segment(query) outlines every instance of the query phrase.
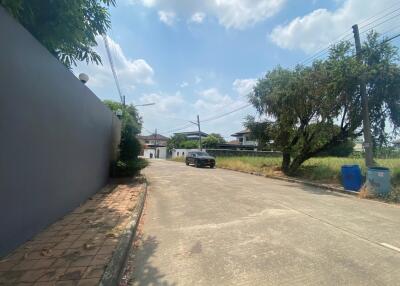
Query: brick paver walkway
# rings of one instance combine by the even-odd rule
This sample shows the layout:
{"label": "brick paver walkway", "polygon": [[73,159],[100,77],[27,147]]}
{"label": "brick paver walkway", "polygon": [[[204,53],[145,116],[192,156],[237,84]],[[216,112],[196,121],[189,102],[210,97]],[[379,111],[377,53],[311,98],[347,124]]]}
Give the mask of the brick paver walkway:
{"label": "brick paver walkway", "polygon": [[128,185],[124,184],[110,190],[101,192],[95,195],[85,203],[63,218],[50,226],[45,230],[0,261],[0,285],[81,285],[97,285],[118,242],[118,238],[128,223],[138,195],[144,186],[140,184]]}

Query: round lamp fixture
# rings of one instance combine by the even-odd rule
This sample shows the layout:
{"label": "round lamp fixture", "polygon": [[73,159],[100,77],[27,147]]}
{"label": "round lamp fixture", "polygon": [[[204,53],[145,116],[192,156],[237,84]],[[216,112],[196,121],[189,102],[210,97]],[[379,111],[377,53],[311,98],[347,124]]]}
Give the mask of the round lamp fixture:
{"label": "round lamp fixture", "polygon": [[89,77],[87,74],[83,73],[80,73],[82,74],[79,74],[79,79],[82,83],[86,84],[87,81],[88,83]]}

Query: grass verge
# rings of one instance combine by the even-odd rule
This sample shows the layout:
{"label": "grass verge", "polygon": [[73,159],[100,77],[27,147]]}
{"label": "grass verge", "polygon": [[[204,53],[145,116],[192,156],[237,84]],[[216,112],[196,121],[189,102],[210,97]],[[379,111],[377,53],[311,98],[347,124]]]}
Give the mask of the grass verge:
{"label": "grass verge", "polygon": [[[320,157],[322,158],[312,158],[306,161],[300,168],[296,177],[302,179],[313,181],[319,183],[339,185],[341,184],[341,165],[351,165],[356,164],[360,166],[364,177],[367,169],[363,159],[359,158]],[[216,160],[217,167],[252,173],[259,173],[271,176],[284,176],[281,170],[281,158],[277,157],[217,157]],[[379,165],[389,168],[392,176],[391,181],[392,181],[393,191],[387,199],[391,201],[400,202],[400,161],[397,157],[396,159],[378,159],[376,160]],[[172,159],[173,161],[184,162],[184,158],[181,157]]]}

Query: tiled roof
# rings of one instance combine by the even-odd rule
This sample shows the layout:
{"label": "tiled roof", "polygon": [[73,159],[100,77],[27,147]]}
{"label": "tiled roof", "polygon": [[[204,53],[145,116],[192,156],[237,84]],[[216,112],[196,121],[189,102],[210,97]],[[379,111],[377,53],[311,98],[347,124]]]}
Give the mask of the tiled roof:
{"label": "tiled roof", "polygon": [[160,134],[159,135],[158,133],[156,138],[155,134],[151,134],[151,135],[144,136],[142,135],[136,136],[140,139],[147,140],[168,140],[169,138],[164,136]]}
{"label": "tiled roof", "polygon": [[240,131],[233,134],[230,136],[237,137],[235,136],[240,136],[242,135],[251,133],[249,129],[245,129],[245,130]]}

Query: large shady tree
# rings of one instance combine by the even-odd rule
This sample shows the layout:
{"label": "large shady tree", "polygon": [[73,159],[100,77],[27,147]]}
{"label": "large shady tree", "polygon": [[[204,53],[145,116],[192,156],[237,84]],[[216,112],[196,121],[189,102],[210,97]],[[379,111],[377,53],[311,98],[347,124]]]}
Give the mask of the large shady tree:
{"label": "large shady tree", "polygon": [[281,150],[283,154],[282,169],[286,174],[294,174],[304,161],[347,141],[362,135],[361,99],[359,89],[359,76],[365,76],[367,84],[367,92],[369,103],[369,110],[375,146],[384,144],[388,137],[386,131],[390,126],[396,134],[400,125],[400,68],[398,64],[398,50],[388,42],[382,43],[376,33],[371,33],[363,45],[363,64],[357,61],[352,44],[348,42],[343,42],[333,47],[327,59],[322,61],[316,61],[310,66],[298,66],[293,70],[278,67],[267,73],[264,78],[259,80],[250,96],[250,101],[267,120],[260,122],[256,122],[253,117],[248,119],[247,126],[260,134],[260,128],[264,134],[263,138],[273,141],[276,149]]}
{"label": "large shady tree", "polygon": [[101,59],[94,49],[97,45],[96,36],[104,34],[110,26],[110,22],[108,8],[115,5],[115,0],[12,0],[0,0],[0,4],[12,15],[40,42],[57,58],[65,65],[69,68],[78,61],[93,62],[97,64],[101,63]]}

